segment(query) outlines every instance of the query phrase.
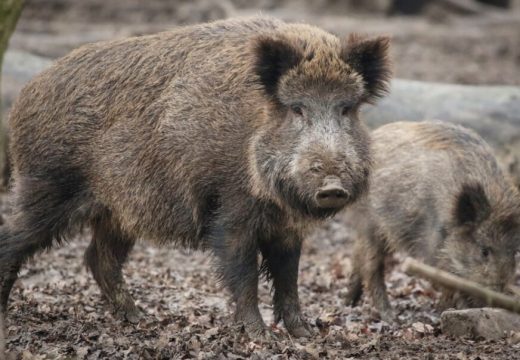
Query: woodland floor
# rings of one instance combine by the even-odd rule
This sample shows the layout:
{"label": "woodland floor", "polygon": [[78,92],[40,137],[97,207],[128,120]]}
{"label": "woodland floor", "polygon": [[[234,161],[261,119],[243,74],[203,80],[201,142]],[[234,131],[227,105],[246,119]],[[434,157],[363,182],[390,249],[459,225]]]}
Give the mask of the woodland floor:
{"label": "woodland floor", "polygon": [[[219,288],[212,269],[210,255],[170,248],[156,248],[142,244],[137,245],[125,269],[126,277],[138,305],[146,314],[145,319],[135,326],[121,323],[113,318],[94,281],[83,265],[83,253],[88,243],[88,232],[60,248],[38,256],[25,266],[13,291],[7,324],[11,355],[27,359],[109,358],[148,359],[188,358],[215,359],[265,358],[284,359],[346,358],[359,359],[520,359],[520,334],[497,342],[448,338],[440,333],[439,314],[433,309],[437,295],[426,282],[408,277],[401,271],[398,260],[387,278],[392,304],[397,310],[401,324],[391,326],[376,319],[368,303],[354,309],[344,305],[353,234],[345,218],[339,217],[322,228],[306,241],[301,263],[299,287],[303,310],[318,334],[304,341],[290,338],[281,325],[275,330],[281,332],[281,340],[266,344],[253,343],[238,329],[232,326],[231,315],[233,307],[225,290]],[[517,18],[457,17],[450,15],[407,18],[386,18],[381,15],[355,15],[300,12],[290,9],[263,9],[267,13],[289,19],[304,19],[341,34],[356,30],[373,33],[386,32],[394,35],[394,54],[397,76],[403,78],[473,84],[520,84],[520,23]],[[54,58],[85,42],[161,30],[191,19],[176,22],[177,12],[153,8],[161,1],[149,1],[149,8],[135,9],[136,0],[126,2],[91,0],[77,3],[78,10],[67,0],[30,0],[11,46]],[[264,281],[261,286],[261,310],[267,322],[272,323],[269,287]],[[253,11],[235,10],[246,14]]]}
{"label": "woodland floor", "polygon": [[[433,309],[437,295],[426,282],[408,277],[401,270],[398,262],[388,277],[389,292],[401,324],[391,326],[378,320],[367,303],[357,308],[345,307],[344,301],[350,264],[351,232],[345,219],[338,219],[319,230],[307,241],[301,263],[299,290],[303,308],[316,333],[315,337],[307,340],[292,339],[280,325],[275,330],[281,334],[281,340],[266,344],[255,343],[232,324],[231,314],[233,309],[226,291],[219,287],[211,266],[212,258],[206,254],[166,248],[154,248],[141,243],[136,247],[124,271],[138,305],[147,315],[137,326],[121,323],[113,318],[94,281],[83,265],[82,256],[88,242],[87,236],[82,236],[61,248],[38,256],[25,267],[12,294],[8,322],[9,348],[28,359],[71,358],[152,358],[202,358],[313,359],[317,358],[448,359],[520,359],[520,337],[515,336],[496,342],[448,338],[440,333],[439,314]],[[263,281],[260,288],[261,310],[267,323],[272,325],[270,286]]]}

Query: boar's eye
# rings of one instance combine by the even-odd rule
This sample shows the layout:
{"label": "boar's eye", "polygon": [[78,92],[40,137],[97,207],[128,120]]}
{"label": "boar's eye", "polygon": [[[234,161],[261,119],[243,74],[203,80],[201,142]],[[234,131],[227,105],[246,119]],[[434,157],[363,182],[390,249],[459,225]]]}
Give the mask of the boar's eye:
{"label": "boar's eye", "polygon": [[481,250],[481,255],[483,259],[487,260],[489,256],[491,251],[489,247],[482,247]]}
{"label": "boar's eye", "polygon": [[298,105],[291,105],[290,107],[292,112],[297,115],[299,116],[303,116],[303,111],[302,106]]}
{"label": "boar's eye", "polygon": [[319,163],[313,163],[311,167],[310,166],[310,171],[313,173],[321,173],[322,171],[322,165]]}
{"label": "boar's eye", "polygon": [[351,101],[346,100],[339,103],[339,106],[338,106],[340,114],[344,117],[350,115],[354,109],[355,104]]}
{"label": "boar's eye", "polygon": [[343,107],[342,105],[341,111],[341,115],[343,116],[347,116],[350,112],[352,110],[352,106],[348,105],[344,105]]}

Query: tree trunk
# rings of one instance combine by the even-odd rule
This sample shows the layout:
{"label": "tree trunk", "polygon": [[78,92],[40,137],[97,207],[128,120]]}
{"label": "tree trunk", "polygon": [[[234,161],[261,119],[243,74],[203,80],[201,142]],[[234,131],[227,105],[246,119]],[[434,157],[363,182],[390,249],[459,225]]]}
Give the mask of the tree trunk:
{"label": "tree trunk", "polygon": [[[0,3],[0,70],[1,70],[3,61],[4,54],[7,48],[8,42],[11,35],[14,30],[23,6],[23,0],[2,0]],[[7,152],[8,148],[8,137],[4,122],[2,118],[2,110],[0,107],[0,188],[6,189],[10,175],[10,166]],[[1,71],[0,72],[0,83],[1,81]]]}

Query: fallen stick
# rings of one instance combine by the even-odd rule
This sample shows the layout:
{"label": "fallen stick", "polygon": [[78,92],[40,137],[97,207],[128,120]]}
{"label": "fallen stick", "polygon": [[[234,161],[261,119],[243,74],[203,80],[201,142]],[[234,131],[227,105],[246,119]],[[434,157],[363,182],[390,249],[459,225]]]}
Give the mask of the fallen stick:
{"label": "fallen stick", "polygon": [[485,287],[478,283],[468,280],[447,272],[420,262],[408,256],[403,263],[404,271],[411,275],[416,275],[447,288],[453,290],[457,290],[477,298],[484,300],[490,307],[499,307],[520,314],[520,301],[510,296],[497,292]]}

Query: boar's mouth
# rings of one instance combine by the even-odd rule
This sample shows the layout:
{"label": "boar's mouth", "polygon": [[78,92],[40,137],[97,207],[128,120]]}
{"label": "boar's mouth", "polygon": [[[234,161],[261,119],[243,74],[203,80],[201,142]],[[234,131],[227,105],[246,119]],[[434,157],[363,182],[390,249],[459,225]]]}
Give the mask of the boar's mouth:
{"label": "boar's mouth", "polygon": [[298,191],[298,188],[294,182],[288,179],[283,180],[277,180],[275,186],[281,198],[292,208],[307,216],[320,219],[328,218],[333,216],[343,209],[354,200],[351,196],[345,200],[343,206],[329,207],[320,207],[316,202],[315,197]]}

